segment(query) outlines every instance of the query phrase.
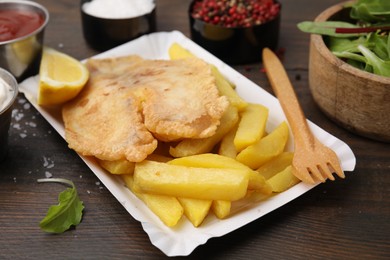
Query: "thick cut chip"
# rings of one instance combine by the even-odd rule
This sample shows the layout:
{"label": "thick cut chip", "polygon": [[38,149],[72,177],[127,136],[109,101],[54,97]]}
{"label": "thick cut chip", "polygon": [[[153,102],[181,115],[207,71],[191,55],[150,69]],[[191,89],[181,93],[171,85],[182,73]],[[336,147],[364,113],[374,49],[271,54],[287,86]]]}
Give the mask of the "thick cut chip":
{"label": "thick cut chip", "polygon": [[284,151],[289,135],[289,131],[288,126],[286,122],[282,122],[280,125],[269,134],[261,139],[257,142],[249,146],[239,153],[236,158],[238,161],[254,169],[258,168],[265,163],[269,161],[279,155]]}
{"label": "thick cut chip", "polygon": [[134,190],[134,181],[132,175],[121,175],[126,185],[139,199],[143,201],[154,214],[159,217],[162,222],[167,226],[172,227],[176,225],[182,217],[184,212],[183,208],[178,200],[174,197],[159,195],[139,193]]}
{"label": "thick cut chip", "polygon": [[210,200],[227,200],[234,201],[244,197],[248,187],[249,176],[242,173],[242,170],[236,169],[199,168],[195,167],[188,167],[150,161],[144,161],[136,164],[134,174],[134,184],[136,191],[146,193],[188,198]]}

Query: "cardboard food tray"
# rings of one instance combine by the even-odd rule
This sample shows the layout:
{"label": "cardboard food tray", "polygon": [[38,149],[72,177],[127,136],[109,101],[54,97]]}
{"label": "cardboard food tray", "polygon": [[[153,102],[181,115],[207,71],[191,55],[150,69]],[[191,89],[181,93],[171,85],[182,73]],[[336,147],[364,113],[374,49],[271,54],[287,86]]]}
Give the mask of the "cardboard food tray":
{"label": "cardboard food tray", "polygon": [[[120,177],[108,174],[91,158],[80,156],[105,186],[130,214],[134,218],[139,221],[153,244],[168,256],[187,256],[197,247],[205,243],[212,237],[220,237],[241,227],[255,220],[293,200],[316,186],[300,183],[286,191],[260,202],[254,203],[241,203],[233,204],[233,215],[224,220],[220,220],[210,213],[200,227],[195,228],[184,216],[176,227],[170,228],[166,226],[149,210],[145,204],[129,191]],[[172,43],[177,43],[189,50],[198,57],[216,66],[229,80],[235,84],[238,94],[248,102],[259,103],[268,107],[270,112],[266,130],[270,131],[286,119],[277,99],[260,87],[230,67],[177,31],[171,32],[162,32],[146,35],[96,56],[93,58],[102,58],[136,54],[148,59],[169,59],[168,50]],[[27,79],[20,84],[20,90],[31,103],[56,130],[64,138],[64,126],[59,111],[41,107],[37,105],[37,93],[39,77],[35,76]],[[334,150],[340,158],[343,171],[352,171],[356,163],[355,157],[351,149],[343,142],[312,123],[309,122],[310,127],[319,140]],[[293,150],[293,142],[291,137],[286,150]]]}

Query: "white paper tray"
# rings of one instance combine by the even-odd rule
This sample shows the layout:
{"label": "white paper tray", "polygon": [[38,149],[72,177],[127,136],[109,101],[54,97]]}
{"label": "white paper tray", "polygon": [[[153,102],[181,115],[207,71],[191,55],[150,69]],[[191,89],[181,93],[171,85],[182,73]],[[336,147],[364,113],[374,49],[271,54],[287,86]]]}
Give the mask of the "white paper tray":
{"label": "white paper tray", "polygon": [[[197,247],[207,242],[209,238],[222,236],[239,228],[259,218],[285,204],[315,187],[301,183],[286,191],[260,203],[246,205],[245,210],[241,210],[224,220],[219,220],[210,213],[200,227],[195,228],[184,216],[176,227],[172,228],[167,227],[135,196],[126,188],[121,178],[108,174],[92,159],[80,156],[106,187],[133,217],[139,221],[153,244],[168,256],[183,256],[188,255]],[[136,54],[148,59],[168,59],[168,50],[172,43],[176,42],[189,50],[197,56],[218,67],[222,74],[235,84],[238,94],[249,102],[260,103],[268,107],[270,112],[267,127],[268,132],[285,120],[284,115],[277,99],[270,94],[190,40],[177,30],[172,32],[160,32],[147,35],[100,54],[94,57],[109,57]],[[37,105],[38,75],[27,79],[20,84],[20,90],[32,104],[55,129],[64,138],[64,126],[59,111],[46,109]],[[356,163],[355,157],[352,151],[346,144],[310,122],[310,126],[315,135],[326,145],[333,149],[339,157],[344,171],[353,171]],[[286,149],[292,150],[293,144],[291,139]]]}

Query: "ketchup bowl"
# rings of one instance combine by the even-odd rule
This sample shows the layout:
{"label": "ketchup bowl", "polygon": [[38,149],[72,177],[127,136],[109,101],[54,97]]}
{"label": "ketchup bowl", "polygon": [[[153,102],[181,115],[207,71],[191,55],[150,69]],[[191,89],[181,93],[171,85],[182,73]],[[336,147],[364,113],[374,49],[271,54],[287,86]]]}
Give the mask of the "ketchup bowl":
{"label": "ketchup bowl", "polygon": [[46,8],[36,2],[23,0],[6,0],[0,2],[0,67],[10,72],[16,79],[19,82],[30,76],[38,74],[42,52],[44,33],[45,28],[49,20],[49,14]]}

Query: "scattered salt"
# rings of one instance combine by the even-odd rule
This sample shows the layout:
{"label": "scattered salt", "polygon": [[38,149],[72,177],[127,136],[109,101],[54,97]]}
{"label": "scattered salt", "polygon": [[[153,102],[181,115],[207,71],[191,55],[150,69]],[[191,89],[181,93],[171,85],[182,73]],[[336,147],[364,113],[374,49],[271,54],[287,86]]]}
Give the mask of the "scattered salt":
{"label": "scattered salt", "polygon": [[24,114],[20,112],[19,111],[18,109],[14,109],[12,112],[12,118],[16,119],[14,120],[16,121],[20,121],[24,116]]}
{"label": "scattered salt", "polygon": [[51,178],[53,176],[50,172],[46,171],[45,174],[46,179],[47,178]]}
{"label": "scattered salt", "polygon": [[24,103],[23,107],[25,110],[30,109],[31,106],[30,103]]}
{"label": "scattered salt", "polygon": [[23,133],[21,133],[18,135],[22,138],[28,137],[27,136],[27,134]]}
{"label": "scattered salt", "polygon": [[18,123],[14,123],[13,125],[13,129],[14,128],[18,130],[21,130],[20,124]]}
{"label": "scattered salt", "polygon": [[149,13],[154,9],[155,5],[153,0],[93,0],[90,2],[86,2],[82,7],[83,11],[88,14],[97,17],[113,19],[124,18],[131,18],[143,15]]}
{"label": "scattered salt", "polygon": [[35,127],[38,125],[34,122],[30,122],[27,124],[31,127]]}
{"label": "scattered salt", "polygon": [[43,157],[44,162],[43,165],[44,168],[49,169],[54,167],[54,162],[49,158]]}

